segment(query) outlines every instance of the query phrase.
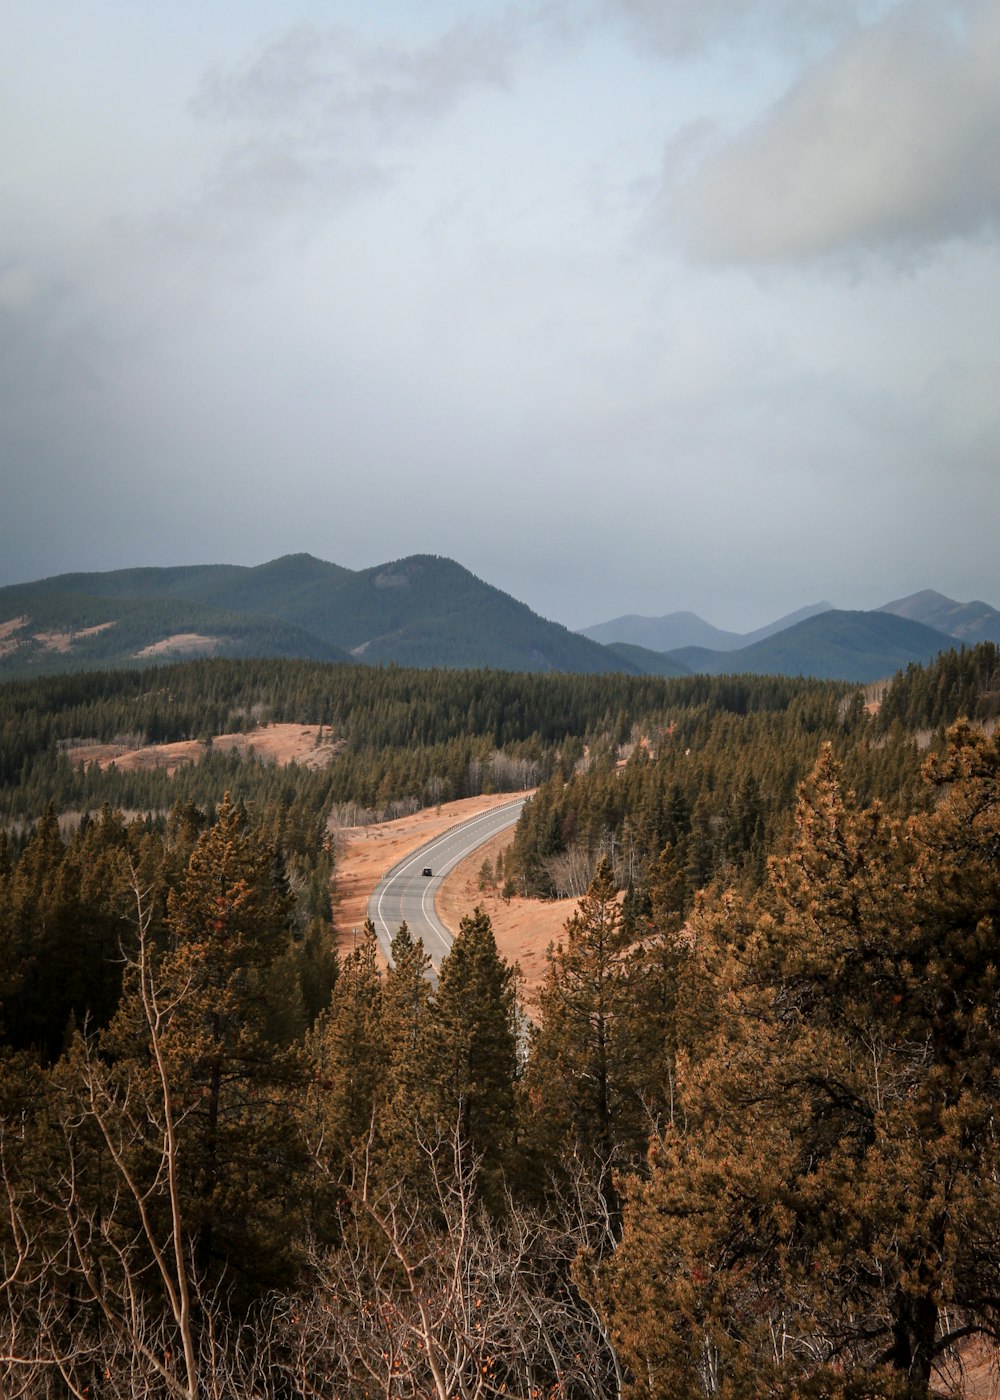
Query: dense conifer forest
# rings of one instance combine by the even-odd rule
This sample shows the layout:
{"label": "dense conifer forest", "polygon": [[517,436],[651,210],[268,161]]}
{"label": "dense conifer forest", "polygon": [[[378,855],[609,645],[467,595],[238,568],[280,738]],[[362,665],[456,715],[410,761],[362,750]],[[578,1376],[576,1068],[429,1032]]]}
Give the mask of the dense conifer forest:
{"label": "dense conifer forest", "polygon": [[[1000,1342],[1000,1028],[997,948],[1000,914],[1000,655],[985,644],[899,675],[879,697],[842,684],[760,677],[643,678],[380,671],[297,662],[211,661],[138,672],[65,676],[0,687],[0,1166],[0,1394],[36,1397],[525,1397],[917,1398],[952,1384],[970,1341]],[[580,898],[530,1008],[482,910],[470,911],[433,985],[422,945],[402,926],[384,969],[371,931],[341,960],[333,952],[330,899],[337,872],[330,820],[340,807],[358,815],[538,782],[501,873],[510,888],[543,897],[568,889]],[[323,726],[337,746],[326,768],[283,767],[212,752],[211,737],[284,719]],[[71,743],[201,739],[205,757],[175,774],[70,766]]]}

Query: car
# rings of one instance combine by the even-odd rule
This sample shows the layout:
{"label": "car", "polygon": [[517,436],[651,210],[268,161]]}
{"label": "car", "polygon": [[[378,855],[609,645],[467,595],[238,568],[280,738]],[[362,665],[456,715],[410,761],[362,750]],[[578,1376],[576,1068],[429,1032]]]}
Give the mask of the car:
{"label": "car", "polygon": [[424,867],[422,870],[422,877],[431,877],[433,873],[431,867]]}

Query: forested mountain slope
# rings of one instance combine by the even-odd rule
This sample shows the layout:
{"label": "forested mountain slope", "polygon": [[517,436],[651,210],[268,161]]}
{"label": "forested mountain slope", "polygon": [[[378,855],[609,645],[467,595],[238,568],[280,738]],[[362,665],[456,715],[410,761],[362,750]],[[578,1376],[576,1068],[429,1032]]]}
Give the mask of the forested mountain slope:
{"label": "forested mountain slope", "polygon": [[720,653],[699,648],[684,648],[668,654],[692,670],[711,674],[734,673],[801,675],[861,682],[883,679],[911,663],[926,663],[955,644],[952,638],[921,623],[882,612],[827,610],[750,646]]}
{"label": "forested mountain slope", "polygon": [[638,668],[558,624],[544,620],[524,605],[450,560],[424,554],[357,572],[303,554],[286,556],[254,568],[219,565],[72,574],[0,589],[0,677],[51,673],[96,666],[135,666],[164,655],[285,656],[335,660],[350,657],[362,662],[461,668],[484,666],[513,670],[594,673]]}

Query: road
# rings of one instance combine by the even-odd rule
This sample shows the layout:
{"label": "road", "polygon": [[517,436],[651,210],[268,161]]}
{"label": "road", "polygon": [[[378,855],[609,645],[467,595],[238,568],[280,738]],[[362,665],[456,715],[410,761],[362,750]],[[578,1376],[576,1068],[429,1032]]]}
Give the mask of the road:
{"label": "road", "polygon": [[[527,798],[521,797],[461,822],[423,845],[399,862],[382,878],[369,900],[368,911],[383,951],[389,959],[391,940],[404,919],[413,937],[422,938],[435,970],[451,947],[452,937],[435,912],[435,896],[444,879],[463,859],[498,833],[516,822]],[[429,878],[421,873],[426,867],[434,872]]]}

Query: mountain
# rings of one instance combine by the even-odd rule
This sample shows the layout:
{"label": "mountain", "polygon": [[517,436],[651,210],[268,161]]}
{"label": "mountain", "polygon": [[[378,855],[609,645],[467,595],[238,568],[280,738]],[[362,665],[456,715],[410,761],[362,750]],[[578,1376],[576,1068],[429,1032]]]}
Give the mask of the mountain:
{"label": "mountain", "polygon": [[358,571],[296,553],[257,566],[205,565],[63,574],[32,583],[0,588],[0,679],[82,669],[130,667],[189,656],[274,657],[411,666],[676,676],[700,671],[801,674],[861,681],[884,678],[913,661],[923,663],[956,641],[1000,640],[1000,613],[983,603],[961,604],[929,590],[887,605],[875,612],[842,612],[817,603],[743,636],[715,628],[690,612],[655,618],[626,617],[577,633],[547,620],[449,558],[420,554]]}
{"label": "mountain", "polygon": [[953,638],[922,623],[881,611],[871,612],[829,610],[803,620],[782,631],[746,647],[727,652],[688,647],[670,653],[670,657],[696,672],[803,675],[821,678],[865,682],[885,678],[912,663],[924,664],[955,644]]}
{"label": "mountain", "polygon": [[690,611],[679,611],[659,617],[627,615],[582,629],[580,634],[604,645],[625,644],[638,647],[651,652],[664,653],[688,646],[695,646],[723,650],[742,643],[739,634],[723,631]]}
{"label": "mountain", "polygon": [[961,603],[932,590],[925,590],[883,605],[879,611],[920,622],[937,629],[968,645],[984,641],[1000,643],[1000,611],[981,601]]}
{"label": "mountain", "polygon": [[358,572],[299,553],[253,567],[219,565],[121,570],[104,573],[73,573],[0,589],[0,678],[97,667],[112,668],[194,655],[279,656],[406,665],[593,673],[641,669],[591,641],[545,619],[449,559],[421,554]]}
{"label": "mountain", "polygon": [[670,652],[691,646],[723,651],[745,647],[784,630],[802,620],[833,608],[827,601],[807,606],[747,634],[741,634],[717,628],[692,612],[675,612],[659,617],[628,615],[580,630],[581,634],[603,644],[627,643],[655,652]]}

